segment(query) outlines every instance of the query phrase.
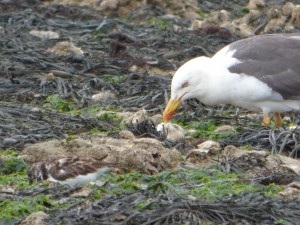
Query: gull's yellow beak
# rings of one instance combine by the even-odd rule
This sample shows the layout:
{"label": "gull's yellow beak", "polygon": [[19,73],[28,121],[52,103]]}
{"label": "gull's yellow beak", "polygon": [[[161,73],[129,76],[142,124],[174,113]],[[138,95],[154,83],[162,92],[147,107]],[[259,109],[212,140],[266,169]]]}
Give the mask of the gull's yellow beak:
{"label": "gull's yellow beak", "polygon": [[163,121],[166,122],[170,121],[178,107],[180,106],[181,102],[181,98],[180,98],[173,100],[174,99],[170,99],[163,113]]}

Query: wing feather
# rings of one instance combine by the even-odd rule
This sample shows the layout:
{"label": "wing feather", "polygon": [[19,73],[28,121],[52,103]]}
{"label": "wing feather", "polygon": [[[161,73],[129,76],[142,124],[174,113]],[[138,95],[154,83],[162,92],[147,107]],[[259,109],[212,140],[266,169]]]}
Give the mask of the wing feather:
{"label": "wing feather", "polygon": [[229,51],[233,52],[232,57],[238,60],[240,62],[229,66],[228,68],[230,72],[251,75],[264,82],[275,91],[282,95],[286,99],[291,99],[300,100],[300,34],[274,34],[272,35],[261,35],[235,42],[229,45]]}

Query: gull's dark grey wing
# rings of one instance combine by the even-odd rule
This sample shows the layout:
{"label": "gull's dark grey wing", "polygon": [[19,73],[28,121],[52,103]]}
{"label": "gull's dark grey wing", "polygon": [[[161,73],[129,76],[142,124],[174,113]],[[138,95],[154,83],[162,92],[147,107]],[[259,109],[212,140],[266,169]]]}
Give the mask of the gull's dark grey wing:
{"label": "gull's dark grey wing", "polygon": [[265,83],[275,91],[280,94],[286,99],[300,99],[300,34],[273,34],[256,36],[235,42],[229,45],[229,51],[234,51],[232,56],[241,62],[228,67],[230,72],[253,76]]}

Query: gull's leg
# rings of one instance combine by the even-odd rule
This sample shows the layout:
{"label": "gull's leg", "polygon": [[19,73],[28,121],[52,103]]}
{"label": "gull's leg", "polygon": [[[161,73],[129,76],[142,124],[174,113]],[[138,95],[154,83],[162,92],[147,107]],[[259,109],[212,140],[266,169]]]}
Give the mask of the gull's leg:
{"label": "gull's leg", "polygon": [[279,112],[275,112],[275,127],[277,128],[281,127],[282,124],[282,120],[281,116]]}
{"label": "gull's leg", "polygon": [[264,126],[268,126],[269,125],[271,121],[270,116],[266,113],[264,113],[264,117],[261,125]]}

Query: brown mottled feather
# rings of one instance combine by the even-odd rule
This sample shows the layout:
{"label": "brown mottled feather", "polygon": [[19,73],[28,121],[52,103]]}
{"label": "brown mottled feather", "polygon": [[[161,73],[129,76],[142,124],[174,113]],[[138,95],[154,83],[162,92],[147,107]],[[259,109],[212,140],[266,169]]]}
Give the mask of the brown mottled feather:
{"label": "brown mottled feather", "polygon": [[28,174],[30,183],[34,180],[40,181],[41,180],[47,180],[50,176],[57,180],[61,181],[81,175],[85,175],[96,172],[101,168],[106,167],[113,167],[117,164],[113,163],[104,162],[91,159],[68,156],[69,157],[52,157],[37,163],[33,164],[30,169]]}

